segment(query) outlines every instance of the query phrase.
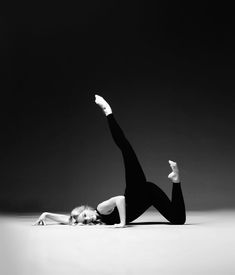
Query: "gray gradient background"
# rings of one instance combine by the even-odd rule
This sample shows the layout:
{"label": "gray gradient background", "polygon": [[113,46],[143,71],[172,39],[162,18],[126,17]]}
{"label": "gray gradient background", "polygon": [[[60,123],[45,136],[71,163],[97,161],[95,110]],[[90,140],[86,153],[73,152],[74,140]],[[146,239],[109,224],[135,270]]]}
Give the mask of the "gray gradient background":
{"label": "gray gradient background", "polygon": [[110,102],[117,119],[135,149],[149,181],[156,182],[170,197],[171,185],[167,178],[169,172],[168,159],[177,161],[181,169],[182,184],[187,210],[198,210],[234,207],[234,154],[235,150],[234,109],[234,68],[235,44],[233,39],[234,21],[230,6],[217,6],[206,1],[198,2],[195,6],[186,2],[157,1],[154,6],[144,5],[137,1],[128,1],[123,4],[112,1],[88,1],[71,6],[58,1],[56,6],[48,2],[46,7],[34,4],[14,3],[17,12],[12,12],[12,7],[7,7],[1,17],[1,135],[0,210],[13,212],[30,211],[68,211],[74,206],[86,203],[95,206],[101,201],[124,192],[124,173],[121,155],[112,140],[103,114],[93,102],[95,93],[101,94]]}

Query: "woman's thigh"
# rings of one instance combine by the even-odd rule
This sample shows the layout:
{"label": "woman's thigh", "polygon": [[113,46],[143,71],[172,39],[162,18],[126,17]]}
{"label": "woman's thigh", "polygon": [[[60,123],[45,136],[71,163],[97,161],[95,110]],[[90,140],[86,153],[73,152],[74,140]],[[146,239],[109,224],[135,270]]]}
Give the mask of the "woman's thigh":
{"label": "woman's thigh", "polygon": [[130,222],[136,219],[141,215],[150,207],[152,203],[150,194],[149,193],[149,189],[146,183],[141,186],[140,184],[135,188],[126,188],[125,192],[126,208],[126,214],[127,222]]}

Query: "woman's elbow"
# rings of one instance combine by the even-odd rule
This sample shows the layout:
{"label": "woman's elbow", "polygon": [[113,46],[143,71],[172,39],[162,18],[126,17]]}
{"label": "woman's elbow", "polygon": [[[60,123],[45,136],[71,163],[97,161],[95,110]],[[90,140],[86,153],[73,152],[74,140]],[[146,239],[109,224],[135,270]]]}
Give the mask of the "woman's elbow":
{"label": "woman's elbow", "polygon": [[116,199],[116,205],[120,203],[125,203],[125,196],[121,195],[119,196],[117,196]]}

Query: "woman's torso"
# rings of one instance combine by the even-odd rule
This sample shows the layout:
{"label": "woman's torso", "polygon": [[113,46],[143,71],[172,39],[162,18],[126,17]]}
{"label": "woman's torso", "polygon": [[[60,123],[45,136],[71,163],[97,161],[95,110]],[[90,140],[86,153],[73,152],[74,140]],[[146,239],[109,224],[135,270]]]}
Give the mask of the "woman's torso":
{"label": "woman's torso", "polygon": [[114,207],[114,208],[106,212],[106,214],[101,214],[97,209],[96,207],[97,214],[98,213],[101,220],[103,222],[108,225],[112,225],[115,224],[120,223],[120,219],[119,214],[117,207]]}

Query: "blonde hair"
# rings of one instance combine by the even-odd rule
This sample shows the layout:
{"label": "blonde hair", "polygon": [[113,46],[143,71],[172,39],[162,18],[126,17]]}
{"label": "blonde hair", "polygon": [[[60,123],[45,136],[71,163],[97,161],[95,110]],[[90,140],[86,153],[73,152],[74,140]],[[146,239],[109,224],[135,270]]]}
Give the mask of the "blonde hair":
{"label": "blonde hair", "polygon": [[[96,213],[96,217],[97,217],[95,221],[92,221],[86,224],[87,225],[104,224],[101,220],[100,216],[99,215],[95,210],[93,207],[86,205],[82,205],[77,207],[76,207],[72,210],[70,215],[69,222],[70,225],[77,224],[78,224],[78,222],[76,218],[85,210],[90,210],[95,212]],[[75,219],[75,223],[74,224],[73,219]],[[71,213],[76,212],[73,214]]]}

